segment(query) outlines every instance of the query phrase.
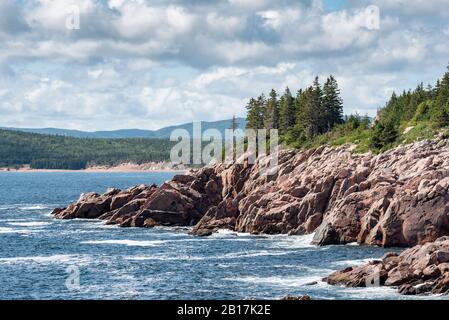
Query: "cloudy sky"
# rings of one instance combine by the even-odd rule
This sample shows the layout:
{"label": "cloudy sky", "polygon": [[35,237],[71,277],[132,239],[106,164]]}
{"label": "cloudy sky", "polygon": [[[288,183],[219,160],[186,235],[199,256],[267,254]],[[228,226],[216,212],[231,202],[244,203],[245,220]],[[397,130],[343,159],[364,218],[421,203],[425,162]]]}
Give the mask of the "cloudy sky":
{"label": "cloudy sky", "polygon": [[[73,128],[92,131],[125,128],[153,129],[168,125],[196,120],[216,120],[245,115],[245,104],[249,98],[274,88],[281,92],[287,85],[294,91],[311,83],[315,75],[335,75],[341,87],[347,113],[374,114],[393,91],[414,87],[418,82],[433,83],[444,72],[449,60],[449,0],[276,0],[166,0],[0,0],[0,126]],[[378,6],[380,13],[380,20],[377,28],[373,6]],[[80,14],[78,30],[73,5],[77,3]]]}

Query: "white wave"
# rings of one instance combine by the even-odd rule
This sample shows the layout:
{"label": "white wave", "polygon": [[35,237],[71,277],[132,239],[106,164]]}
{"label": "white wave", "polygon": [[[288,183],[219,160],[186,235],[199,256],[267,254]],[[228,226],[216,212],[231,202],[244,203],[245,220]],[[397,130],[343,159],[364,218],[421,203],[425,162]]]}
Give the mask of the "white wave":
{"label": "white wave", "polygon": [[32,206],[28,206],[18,207],[19,210],[39,210],[48,209],[49,207],[50,206],[40,205],[30,205]]}
{"label": "white wave", "polygon": [[39,227],[46,226],[50,224],[49,222],[43,222],[32,221],[28,222],[8,222],[8,225],[16,226],[27,227]]}
{"label": "white wave", "polygon": [[176,256],[158,255],[153,255],[151,256],[125,256],[124,259],[132,261],[146,261],[151,260],[166,261],[187,260],[203,260],[208,258],[206,257],[191,256],[183,255]]}
{"label": "white wave", "polygon": [[257,284],[270,285],[284,287],[314,286],[321,286],[325,284],[322,281],[322,277],[318,276],[290,277],[292,276],[286,277],[276,276],[266,277],[246,276],[241,277],[225,278],[224,280],[230,281],[234,281],[246,283]]}
{"label": "white wave", "polygon": [[32,230],[18,229],[6,227],[0,227],[0,234],[9,234],[13,233],[22,234],[27,234],[31,233],[36,232],[36,230]]}
{"label": "white wave", "polygon": [[404,296],[402,296],[396,291],[398,290],[391,287],[381,286],[376,287],[355,288],[347,287],[336,287],[339,291],[344,292],[346,297],[350,299],[359,299],[363,300],[368,299],[366,300],[381,299],[391,298],[398,299],[403,299]]}
{"label": "white wave", "polygon": [[339,266],[354,266],[363,265],[375,260],[379,260],[380,259],[372,258],[367,258],[365,259],[361,259],[347,260],[337,261],[332,263],[332,265]]}
{"label": "white wave", "polygon": [[312,244],[314,233],[306,235],[298,236],[278,235],[270,236],[269,239],[273,241],[271,246],[277,248],[295,249],[304,248],[315,248],[316,246]]}
{"label": "white wave", "polygon": [[7,263],[18,263],[25,262],[46,263],[61,263],[68,262],[72,261],[74,256],[70,255],[53,255],[51,256],[40,256],[20,257],[4,258],[0,258],[0,262]]}
{"label": "white wave", "polygon": [[212,234],[209,238],[213,239],[214,238],[227,238],[231,236],[234,237],[251,237],[251,234],[247,233],[240,233],[232,230],[226,229],[219,229],[218,231]]}
{"label": "white wave", "polygon": [[83,244],[104,244],[121,245],[132,246],[149,247],[158,246],[163,244],[167,242],[168,241],[159,240],[155,240],[147,241],[143,240],[139,241],[133,240],[128,240],[124,239],[126,240],[100,240],[84,241],[80,243]]}
{"label": "white wave", "polygon": [[14,205],[2,205],[1,207],[0,205],[0,210],[8,210],[16,208],[16,206]]}
{"label": "white wave", "polygon": [[223,255],[213,256],[209,257],[211,258],[220,259],[226,259],[245,258],[251,257],[266,256],[277,256],[286,255],[290,253],[288,252],[279,251],[267,250],[261,250],[257,251],[237,252],[228,253]]}

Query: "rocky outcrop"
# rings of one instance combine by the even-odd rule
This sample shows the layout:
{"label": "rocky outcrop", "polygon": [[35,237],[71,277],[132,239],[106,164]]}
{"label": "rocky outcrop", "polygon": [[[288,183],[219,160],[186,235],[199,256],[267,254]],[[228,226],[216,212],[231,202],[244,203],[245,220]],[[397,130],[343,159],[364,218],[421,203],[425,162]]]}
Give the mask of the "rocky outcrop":
{"label": "rocky outcrop", "polygon": [[383,259],[361,267],[348,268],[333,274],[325,280],[331,284],[341,284],[358,287],[370,284],[397,286],[402,294],[439,293],[449,293],[449,237],[449,215],[449,151],[446,139],[440,138],[401,146],[379,155],[369,154],[357,155],[353,153],[353,145],[336,148],[322,147],[302,152],[284,150],[279,152],[278,165],[274,168],[270,167],[271,156],[260,157],[253,166],[243,162],[215,165],[177,176],[160,186],[138,186],[122,191],[113,188],[103,194],[89,193],[81,195],[77,202],[67,207],[53,210],[55,217],[63,219],[83,218],[88,219],[101,219],[123,227],[194,226],[190,233],[204,237],[220,229],[230,229],[238,232],[297,235],[315,233],[313,242],[318,245],[355,243],[388,247],[413,247],[398,255],[394,253],[387,254]]}
{"label": "rocky outcrop", "polygon": [[335,149],[324,147],[303,152],[281,151],[277,175],[266,176],[261,174],[267,166],[268,159],[259,159],[254,166],[231,166],[220,169],[223,182],[223,202],[210,209],[195,227],[193,233],[206,236],[220,228],[229,228],[240,232],[276,234],[285,233],[296,235],[315,232],[314,243],[320,245],[357,243],[384,246],[410,246],[431,241],[449,234],[449,153],[446,140],[436,139],[399,147],[380,155],[367,154],[353,155],[351,145]]}
{"label": "rocky outcrop", "polygon": [[159,225],[194,225],[192,233],[196,235],[209,235],[219,229],[226,228],[240,232],[301,235],[315,232],[314,243],[321,245],[355,243],[383,246],[412,246],[432,241],[449,234],[449,153],[446,140],[440,138],[402,146],[379,155],[369,154],[357,155],[352,152],[354,146],[345,146],[337,148],[321,147],[302,152],[287,150],[280,151],[277,168],[270,168],[271,156],[260,157],[253,166],[245,162],[216,165],[176,176],[161,186],[140,186],[123,191],[113,189],[102,195],[86,194],[68,208],[54,210],[57,218],[98,218],[123,226],[148,227]]}
{"label": "rocky outcrop", "polygon": [[385,286],[397,287],[401,294],[411,295],[432,293],[433,294],[445,294],[449,293],[449,237],[446,236],[438,239],[434,242],[416,246],[406,250],[399,255],[395,253],[388,253],[379,261],[373,261],[366,265],[357,267],[350,267],[332,274],[323,280],[332,285],[342,285],[354,287]]}
{"label": "rocky outcrop", "polygon": [[281,300],[286,301],[310,301],[312,300],[310,296],[306,295],[302,296],[286,296],[282,298],[281,299]]}
{"label": "rocky outcrop", "polygon": [[152,227],[160,225],[165,226],[188,226],[195,225],[210,207],[218,205],[222,199],[217,190],[221,189],[221,181],[213,168],[206,168],[197,171],[193,171],[186,175],[179,175],[159,187],[141,185],[122,191],[115,189],[109,189],[105,194],[90,193],[81,195],[77,202],[65,208],[58,208],[53,211],[54,217],[62,219],[73,219],[77,218],[106,220],[108,224],[115,224],[125,227]]}

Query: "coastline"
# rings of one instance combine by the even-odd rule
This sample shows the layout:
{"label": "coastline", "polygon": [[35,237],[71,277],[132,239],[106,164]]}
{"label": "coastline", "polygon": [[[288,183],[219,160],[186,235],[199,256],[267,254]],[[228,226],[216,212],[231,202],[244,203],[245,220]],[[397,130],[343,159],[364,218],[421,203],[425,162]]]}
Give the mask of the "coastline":
{"label": "coastline", "polygon": [[156,169],[154,170],[150,169],[134,170],[112,169],[91,169],[75,170],[53,169],[11,169],[9,170],[4,168],[0,168],[0,172],[6,172],[29,173],[58,173],[71,172],[94,173],[136,173],[149,172],[147,173],[154,172],[169,172],[178,173],[182,174],[188,172],[188,169],[183,170],[169,169]]}
{"label": "coastline", "polygon": [[187,172],[191,169],[187,168],[170,168],[162,166],[143,164],[145,165],[125,164],[112,167],[102,166],[97,166],[89,167],[85,169],[76,170],[68,169],[34,169],[26,166],[19,168],[0,168],[0,172],[12,172],[29,173],[44,172],[48,173],[65,172],[72,172],[95,173],[127,173],[150,172],[169,172],[182,174]]}
{"label": "coastline", "polygon": [[278,156],[279,169],[276,175],[260,175],[270,167],[269,156],[259,157],[255,164],[246,166],[236,163],[226,166],[215,164],[173,178],[160,187],[140,185],[124,190],[110,188],[104,193],[82,193],[78,200],[64,207],[55,208],[51,214],[58,219],[84,219],[101,220],[110,225],[117,225],[124,228],[153,228],[159,226],[182,227],[193,226],[189,234],[201,237],[211,236],[222,229],[240,233],[263,234],[313,235],[310,246],[346,245],[350,243],[387,248],[410,248],[400,253],[390,251],[360,268],[352,266],[336,272],[323,279],[329,284],[343,284],[349,287],[368,287],[368,280],[375,276],[379,281],[379,286],[397,287],[399,293],[408,295],[427,294],[449,294],[449,243],[447,214],[449,194],[449,158],[448,141],[442,137],[396,147],[381,154],[353,154],[353,145],[345,145],[335,148],[323,146],[305,151],[281,150]]}

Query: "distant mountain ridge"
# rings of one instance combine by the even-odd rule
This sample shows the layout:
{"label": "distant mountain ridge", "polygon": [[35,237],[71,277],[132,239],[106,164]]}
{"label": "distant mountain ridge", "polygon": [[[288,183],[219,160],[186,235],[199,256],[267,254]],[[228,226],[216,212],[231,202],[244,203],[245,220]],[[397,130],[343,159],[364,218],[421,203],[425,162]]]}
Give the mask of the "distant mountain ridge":
{"label": "distant mountain ridge", "polygon": [[[186,129],[192,137],[193,128],[192,123],[185,123],[183,124],[170,126],[155,130],[126,129],[107,131],[98,131],[90,132],[78,130],[74,130],[53,128],[23,128],[1,127],[0,129],[31,133],[55,135],[79,138],[98,138],[115,139],[138,138],[150,138],[165,139],[169,138],[173,130],[180,129]],[[203,132],[209,129],[216,129],[220,131],[224,137],[225,130],[231,127],[231,119],[226,120],[208,122],[206,121],[201,121],[201,127]],[[236,118],[237,128],[240,129],[245,129],[246,123],[246,118]]]}

